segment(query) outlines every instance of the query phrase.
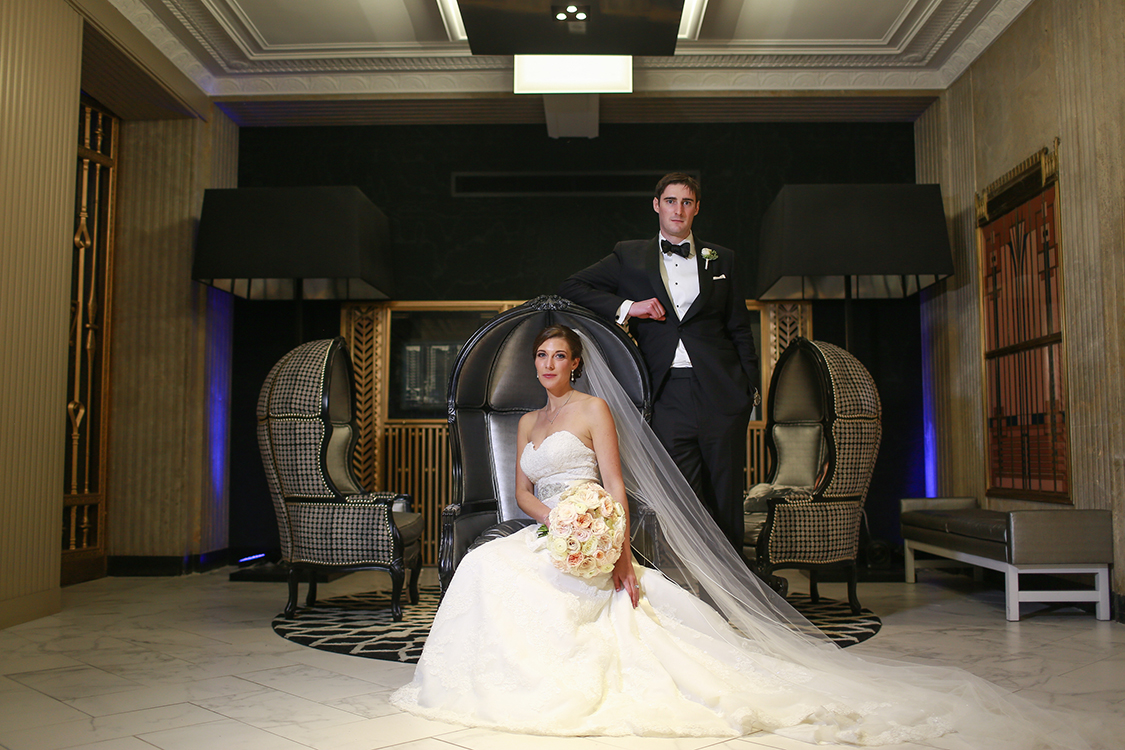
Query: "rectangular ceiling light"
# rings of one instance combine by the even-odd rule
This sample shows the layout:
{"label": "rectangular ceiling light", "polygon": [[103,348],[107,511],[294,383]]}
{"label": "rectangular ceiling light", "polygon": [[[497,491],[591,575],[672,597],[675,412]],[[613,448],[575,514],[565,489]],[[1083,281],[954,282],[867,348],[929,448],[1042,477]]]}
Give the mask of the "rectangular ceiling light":
{"label": "rectangular ceiling light", "polygon": [[632,93],[632,57],[624,55],[514,55],[514,93],[520,94]]}

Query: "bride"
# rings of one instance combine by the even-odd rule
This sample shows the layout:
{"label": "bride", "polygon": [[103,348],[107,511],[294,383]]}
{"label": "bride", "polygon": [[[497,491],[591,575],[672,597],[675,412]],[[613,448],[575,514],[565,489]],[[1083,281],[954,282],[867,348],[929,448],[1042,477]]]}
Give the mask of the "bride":
{"label": "bride", "polygon": [[[626,509],[628,496],[652,509],[671,553],[663,571],[637,565],[627,543],[610,574],[585,579],[556,569],[535,524],[473,550],[463,558],[437,613],[412,681],[391,696],[395,706],[431,719],[521,733],[551,735],[737,736],[765,730],[813,743],[873,746],[917,743],[943,748],[1091,748],[1065,716],[1044,710],[960,670],[858,658],[839,649],[749,572],[708,516],[612,376],[592,341],[563,326],[550,326],[536,337],[533,349],[537,377],[547,394],[545,407],[525,414],[519,422],[516,491],[520,509],[542,524],[565,490],[579,483],[597,481]],[[585,369],[592,395],[572,386]]]}

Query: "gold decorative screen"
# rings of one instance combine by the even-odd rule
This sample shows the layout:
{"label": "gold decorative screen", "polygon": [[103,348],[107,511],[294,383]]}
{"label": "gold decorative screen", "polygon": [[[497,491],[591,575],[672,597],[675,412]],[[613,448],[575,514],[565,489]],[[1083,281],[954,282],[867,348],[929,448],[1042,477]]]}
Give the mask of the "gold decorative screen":
{"label": "gold decorative screen", "polygon": [[62,543],[62,583],[67,584],[105,575],[105,480],[107,433],[109,312],[112,299],[112,249],[118,119],[93,103],[85,102],[80,106],[78,122],[78,155],[75,186],[75,211],[73,240],[67,399],[65,406],[66,433]]}

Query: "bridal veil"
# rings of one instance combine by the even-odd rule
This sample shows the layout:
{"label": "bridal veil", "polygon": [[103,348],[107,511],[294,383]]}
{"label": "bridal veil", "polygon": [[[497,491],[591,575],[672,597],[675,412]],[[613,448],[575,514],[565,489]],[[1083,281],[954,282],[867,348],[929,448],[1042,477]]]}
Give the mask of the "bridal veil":
{"label": "bridal veil", "polygon": [[716,526],[628,396],[614,378],[596,342],[576,325],[582,341],[586,383],[579,387],[607,401],[616,423],[624,478],[631,502],[645,508],[656,520],[657,566],[670,580],[692,591],[726,618],[734,628],[715,634],[750,652],[772,656],[797,669],[816,674],[812,683],[826,706],[824,715],[778,733],[811,742],[868,745],[915,743],[954,750],[1076,750],[1108,746],[1087,721],[1080,724],[1078,716],[1047,710],[963,670],[854,655],[838,647],[751,572]]}

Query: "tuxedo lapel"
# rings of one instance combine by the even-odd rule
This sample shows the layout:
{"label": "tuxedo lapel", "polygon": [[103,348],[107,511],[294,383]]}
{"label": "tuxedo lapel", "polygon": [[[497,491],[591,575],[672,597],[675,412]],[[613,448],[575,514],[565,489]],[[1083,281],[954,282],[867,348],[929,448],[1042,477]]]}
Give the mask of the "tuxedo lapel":
{"label": "tuxedo lapel", "polygon": [[698,295],[683,317],[683,321],[688,320],[704,308],[708,301],[712,292],[713,285],[711,269],[705,267],[705,262],[702,257],[702,249],[704,245],[697,241],[695,249],[695,257],[697,268],[699,287]]}
{"label": "tuxedo lapel", "polygon": [[644,269],[656,296],[665,310],[667,315],[676,316],[675,308],[671,301],[661,270],[663,262],[658,237],[650,241],[644,252]]}

